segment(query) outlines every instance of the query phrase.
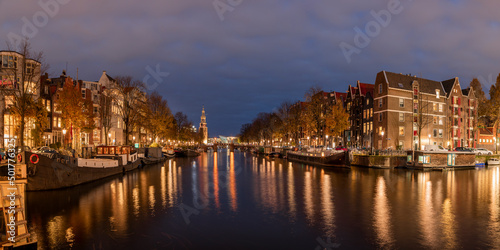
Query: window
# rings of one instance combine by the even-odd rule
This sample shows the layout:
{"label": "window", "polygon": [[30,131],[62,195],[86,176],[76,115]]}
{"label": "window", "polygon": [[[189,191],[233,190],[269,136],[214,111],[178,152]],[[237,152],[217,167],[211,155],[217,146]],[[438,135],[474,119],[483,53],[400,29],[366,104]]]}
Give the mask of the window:
{"label": "window", "polygon": [[433,132],[433,136],[435,139],[438,135],[438,133],[437,129],[434,129]]}
{"label": "window", "polygon": [[405,131],[404,126],[400,126],[399,129],[399,134],[400,136],[404,136],[405,135]]}
{"label": "window", "polygon": [[400,112],[402,113],[399,113],[399,122],[404,122],[404,113]]}
{"label": "window", "polygon": [[367,123],[363,123],[363,133],[366,133],[367,131]]}
{"label": "window", "polygon": [[443,125],[443,119],[441,116],[439,119],[439,125]]}
{"label": "window", "polygon": [[383,99],[379,99],[379,108],[382,108],[383,103]]}
{"label": "window", "polygon": [[382,132],[382,127],[380,126],[377,132],[377,133]]}
{"label": "window", "polygon": [[433,124],[436,124],[434,125],[438,124],[438,117],[433,117]]}
{"label": "window", "polygon": [[58,126],[56,126],[60,128],[61,126],[61,120],[62,120],[59,116],[58,121]]}
{"label": "window", "polygon": [[5,68],[17,68],[17,57],[13,56],[10,56],[4,55],[2,61],[2,67]]}
{"label": "window", "polygon": [[436,98],[439,99],[440,97],[440,90],[438,89],[436,89]]}
{"label": "window", "polygon": [[437,111],[437,104],[435,103],[433,103],[433,111]]}
{"label": "window", "polygon": [[439,112],[443,112],[443,104],[439,104]]}
{"label": "window", "polygon": [[57,127],[57,117],[54,117],[53,120],[53,128]]}
{"label": "window", "polygon": [[382,92],[382,88],[383,88],[381,83],[380,85],[379,83],[379,94],[383,93]]}
{"label": "window", "polygon": [[46,100],[46,108],[48,112],[51,112],[51,101],[50,100]]}
{"label": "window", "polygon": [[94,111],[93,112],[94,114],[98,113],[98,108],[96,107],[94,107]]}
{"label": "window", "polygon": [[383,121],[382,120],[382,113],[379,113],[379,122]]}
{"label": "window", "polygon": [[400,148],[401,146],[401,149],[404,148],[404,140],[400,140],[399,143]]}
{"label": "window", "polygon": [[400,98],[399,101],[399,106],[400,108],[404,108],[404,99]]}
{"label": "window", "polygon": [[85,99],[86,97],[86,91],[84,90],[82,90],[82,98]]}

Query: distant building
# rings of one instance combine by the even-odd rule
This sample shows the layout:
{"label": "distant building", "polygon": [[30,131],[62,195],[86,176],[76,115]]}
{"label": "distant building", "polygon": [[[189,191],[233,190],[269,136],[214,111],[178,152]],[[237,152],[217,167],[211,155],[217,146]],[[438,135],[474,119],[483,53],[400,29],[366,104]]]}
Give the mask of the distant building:
{"label": "distant building", "polygon": [[208,142],[208,130],[207,125],[205,111],[203,106],[202,111],[201,119],[199,127],[199,131],[202,135],[202,142],[205,144],[209,143]]}

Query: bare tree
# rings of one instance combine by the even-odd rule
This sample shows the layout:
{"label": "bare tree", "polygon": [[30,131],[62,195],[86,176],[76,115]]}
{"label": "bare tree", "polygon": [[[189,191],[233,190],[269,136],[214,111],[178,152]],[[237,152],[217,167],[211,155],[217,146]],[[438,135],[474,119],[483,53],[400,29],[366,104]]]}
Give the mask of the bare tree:
{"label": "bare tree", "polygon": [[421,146],[421,137],[423,128],[425,128],[432,123],[433,119],[433,118],[429,113],[430,103],[428,97],[426,99],[424,104],[422,93],[419,93],[418,100],[419,100],[418,105],[417,122],[416,122],[418,134],[418,147],[420,150]]}
{"label": "bare tree", "polygon": [[146,97],[143,91],[145,85],[139,81],[133,81],[131,76],[119,76],[115,78],[116,82],[113,89],[114,97],[113,95],[114,104],[117,109],[120,116],[124,123],[125,137],[125,145],[129,145],[129,135],[134,129],[137,125],[141,123],[142,119],[144,116],[146,101]]}
{"label": "bare tree", "polygon": [[[42,74],[47,70],[48,65],[43,62],[44,57],[42,52],[33,52],[27,39],[20,43],[18,48],[14,48],[9,44],[6,45],[10,54],[2,56],[2,71],[0,71],[0,76],[2,83],[0,87],[1,102],[8,98],[11,104],[8,108],[3,105],[0,106],[0,114],[3,118],[4,111],[9,111],[11,115],[14,115],[19,125],[17,131],[19,141],[18,143],[22,148],[25,144],[26,124],[28,118],[35,118],[34,107],[36,106],[40,88],[40,79]],[[3,139],[4,127],[3,121],[0,126],[0,135]],[[3,145],[3,140],[1,140],[0,145]]]}

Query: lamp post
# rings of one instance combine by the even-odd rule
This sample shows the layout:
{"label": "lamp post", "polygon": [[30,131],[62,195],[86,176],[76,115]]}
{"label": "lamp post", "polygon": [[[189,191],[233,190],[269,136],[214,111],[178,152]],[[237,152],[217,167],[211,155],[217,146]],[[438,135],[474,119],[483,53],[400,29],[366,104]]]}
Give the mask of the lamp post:
{"label": "lamp post", "polygon": [[108,137],[110,142],[111,142],[111,133],[108,133]]}
{"label": "lamp post", "polygon": [[308,146],[310,146],[310,137],[308,135],[307,139],[308,143]]}
{"label": "lamp post", "polygon": [[64,129],[62,130],[63,134],[63,141],[62,139],[63,143],[63,147],[64,149],[65,140],[65,136],[67,131],[65,130],[67,129]]}
{"label": "lamp post", "polygon": [[428,134],[429,141],[429,145],[431,145],[431,134]]}
{"label": "lamp post", "polygon": [[495,149],[495,154],[497,154],[498,149],[498,145],[496,141],[498,140],[496,139],[498,138],[494,137]]}
{"label": "lamp post", "polygon": [[384,131],[380,131],[382,132],[380,133],[381,135],[382,147],[383,149],[383,141]]}
{"label": "lamp post", "polygon": [[325,138],[326,138],[325,141],[325,145],[327,148],[329,144],[328,141],[328,135],[326,135]]}

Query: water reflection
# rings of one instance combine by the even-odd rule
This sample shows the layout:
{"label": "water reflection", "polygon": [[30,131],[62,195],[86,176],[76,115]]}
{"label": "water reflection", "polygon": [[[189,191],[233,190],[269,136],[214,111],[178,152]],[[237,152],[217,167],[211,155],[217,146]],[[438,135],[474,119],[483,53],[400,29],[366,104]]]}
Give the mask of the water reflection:
{"label": "water reflection", "polygon": [[[71,189],[28,194],[28,217],[42,249],[60,248],[123,249],[208,248],[212,249],[229,248],[235,249],[248,248],[293,248],[308,249],[317,247],[317,237],[339,243],[342,247],[358,249],[363,248],[446,248],[494,248],[500,245],[500,168],[438,172],[422,172],[397,169],[385,170],[360,168],[342,169],[316,167],[277,159],[221,151],[202,154],[199,158],[170,159],[162,165],[152,166],[120,176]],[[190,217],[190,223],[186,224],[179,211],[179,204],[189,205],[197,212]],[[268,241],[271,237],[286,241]]]}
{"label": "water reflection", "polygon": [[391,209],[387,198],[386,189],[386,184],[383,176],[379,176],[377,179],[377,185],[375,190],[374,205],[374,228],[378,239],[377,242],[381,248],[392,248],[392,244],[394,241],[391,222]]}
{"label": "water reflection", "polygon": [[332,186],[330,174],[325,174],[323,170],[321,172],[321,184],[322,188],[321,191],[322,219],[325,225],[325,233],[327,237],[334,237],[335,227],[335,215],[333,198],[331,184]]}
{"label": "water reflection", "polygon": [[235,212],[237,209],[237,192],[235,170],[234,156],[234,152],[230,152],[229,155],[229,170],[228,174],[229,184],[228,188],[230,199],[230,204],[231,210]]}

